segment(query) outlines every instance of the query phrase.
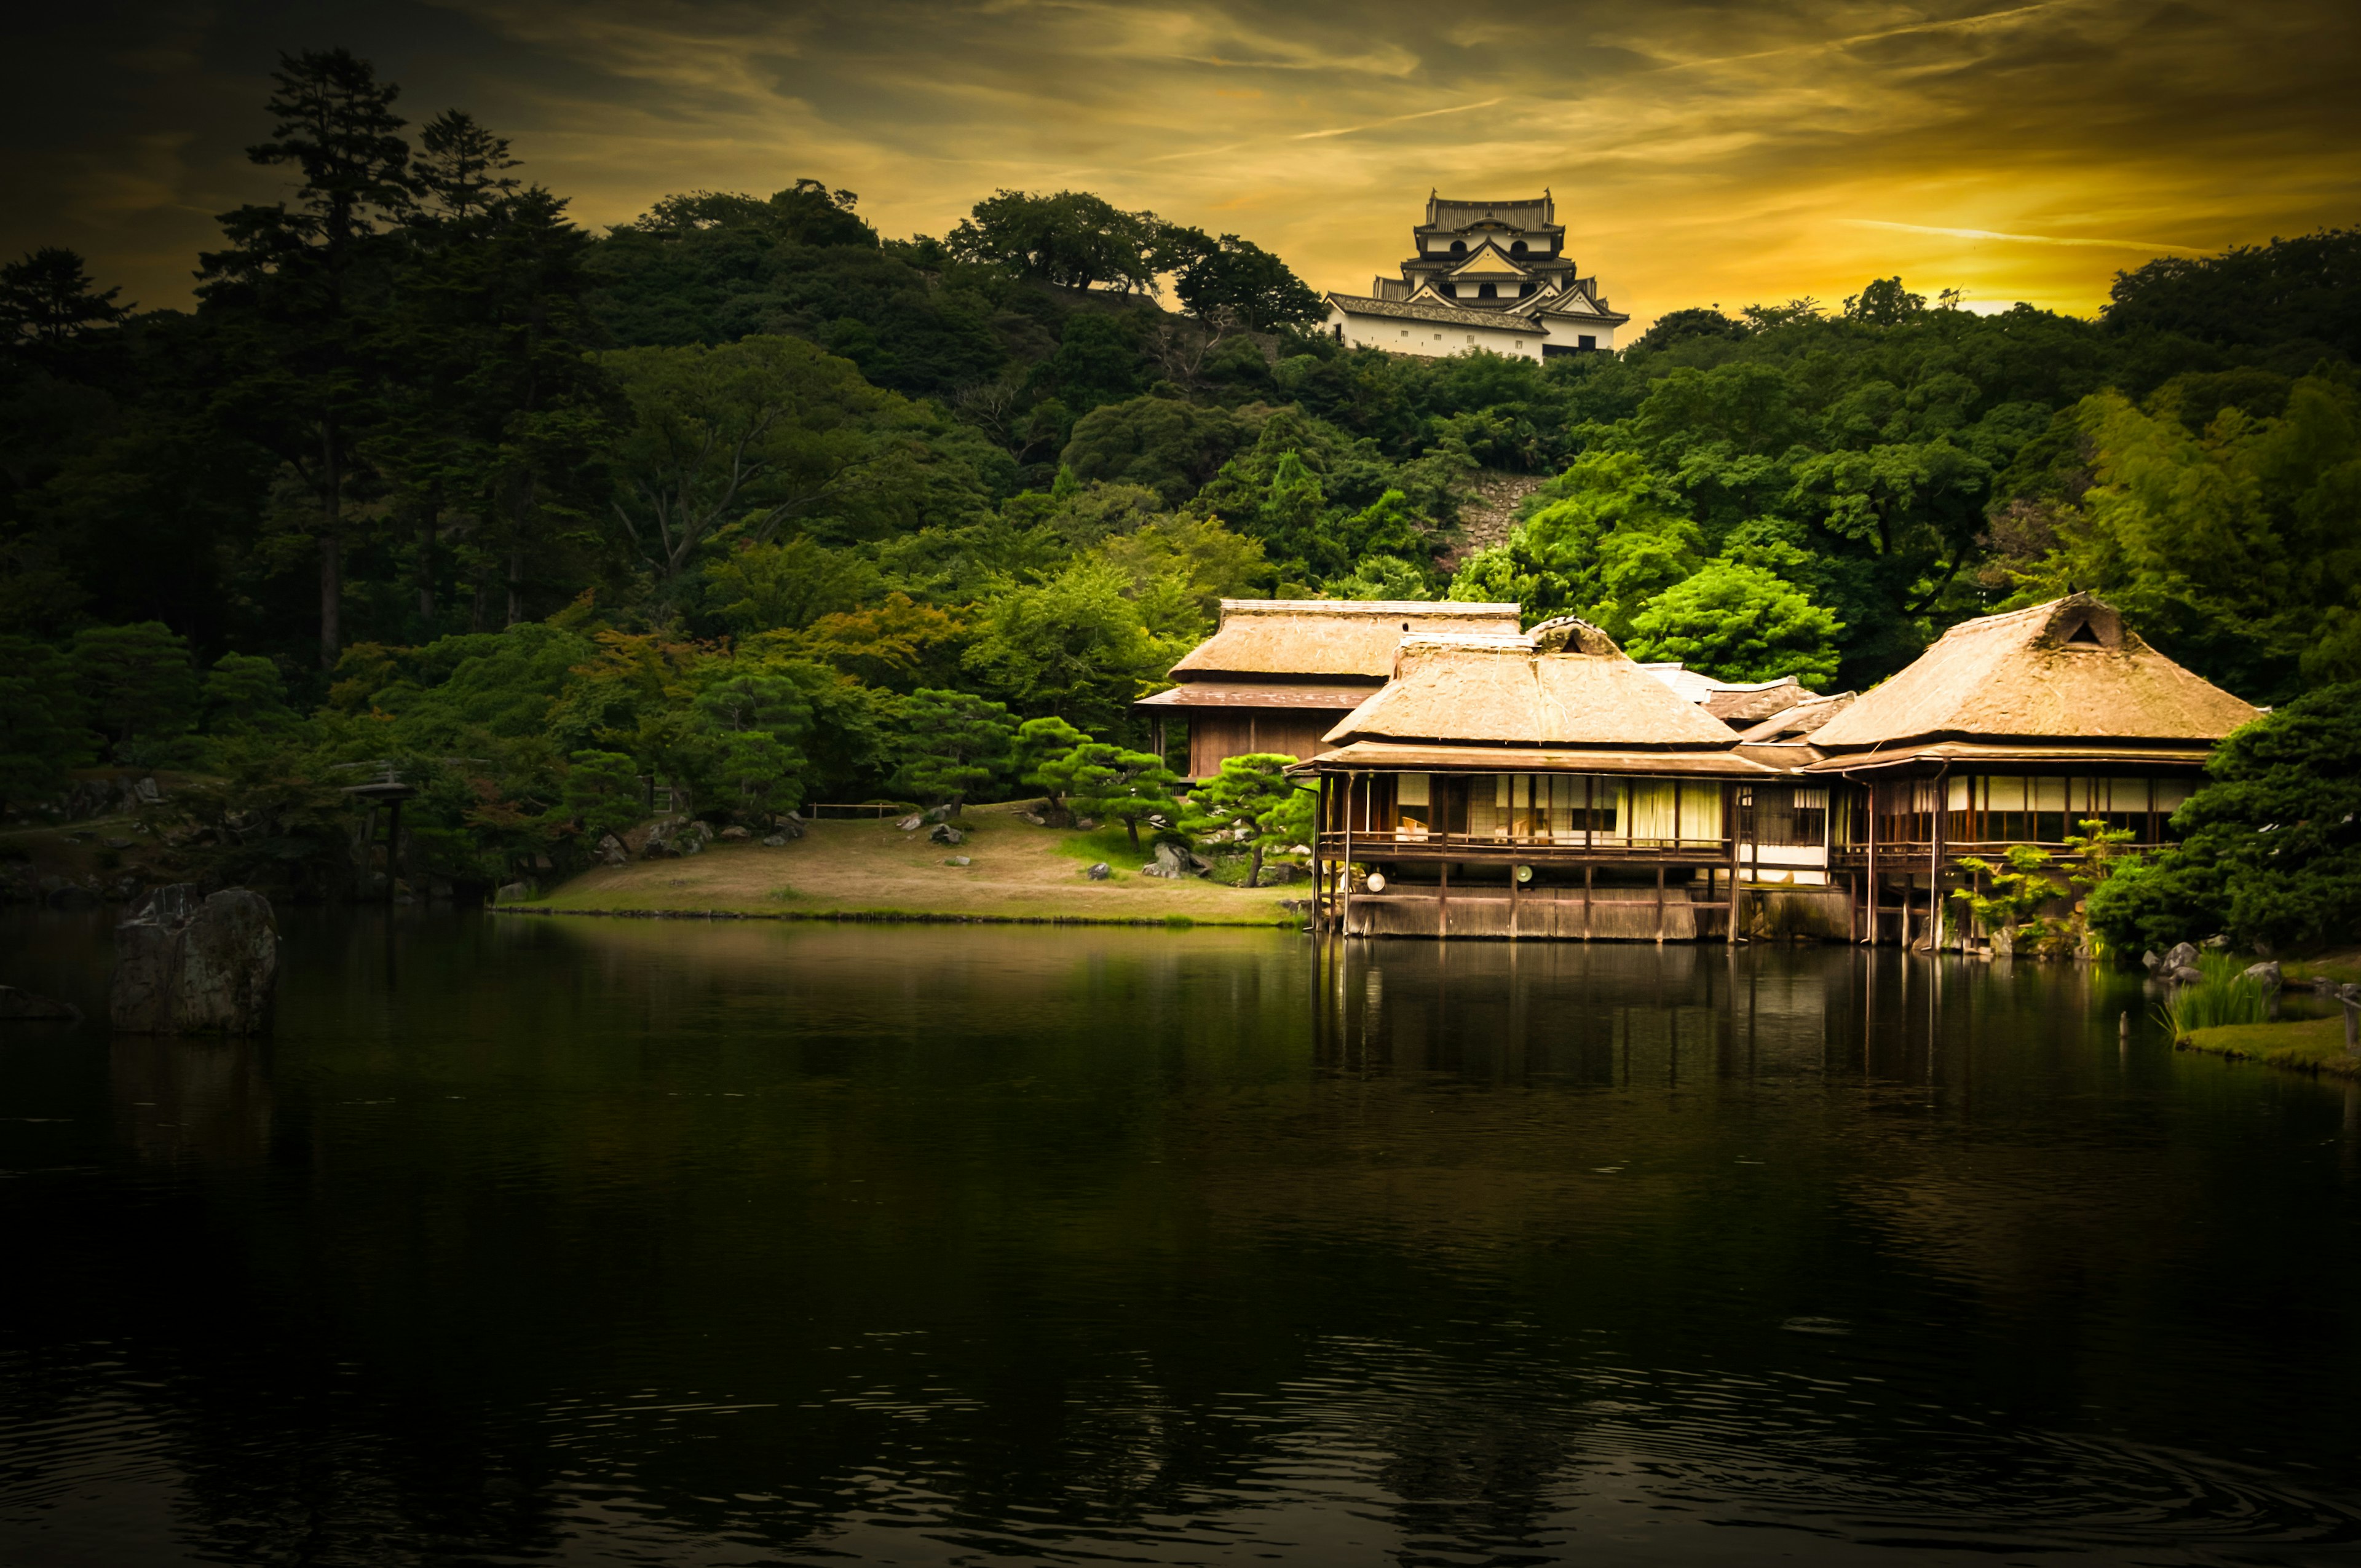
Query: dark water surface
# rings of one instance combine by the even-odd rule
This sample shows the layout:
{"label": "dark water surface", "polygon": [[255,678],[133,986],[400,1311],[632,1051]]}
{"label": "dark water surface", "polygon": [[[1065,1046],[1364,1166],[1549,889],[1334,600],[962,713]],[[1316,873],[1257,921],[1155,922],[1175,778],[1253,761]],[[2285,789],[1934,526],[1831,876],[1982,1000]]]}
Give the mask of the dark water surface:
{"label": "dark water surface", "polygon": [[[0,1563],[12,1564],[1110,1561],[1130,1563],[2329,1562],[2361,1557],[2361,1108],[2342,1086],[2169,1051],[2145,1023],[2117,1044],[2136,983],[2069,969],[1966,967],[1838,949],[1360,944],[1339,959],[1288,934],[295,916],[279,1036],[262,1046],[117,1039],[94,1027],[0,1026]],[[99,1003],[107,957],[102,920],[20,915],[0,928],[0,978]]]}

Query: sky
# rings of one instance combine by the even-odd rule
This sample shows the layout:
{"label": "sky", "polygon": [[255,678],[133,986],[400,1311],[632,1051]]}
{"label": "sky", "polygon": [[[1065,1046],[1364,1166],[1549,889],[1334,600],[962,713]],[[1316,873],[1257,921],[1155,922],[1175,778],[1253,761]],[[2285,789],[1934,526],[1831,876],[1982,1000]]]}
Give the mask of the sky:
{"label": "sky", "polygon": [[2361,220],[2361,7],[2347,0],[2048,0],[2035,5],[1898,5],[1877,0],[1270,1],[1267,3],[869,0],[454,0],[226,5],[90,0],[8,24],[0,60],[0,255],[62,244],[142,306],[185,305],[196,251],[215,239],[214,214],[277,194],[280,173],[247,163],[279,52],[344,45],[375,62],[413,122],[461,106],[511,139],[526,168],[592,226],[630,219],[665,193],[702,188],[766,194],[805,176],[859,192],[861,213],[888,236],[942,232],[994,189],[1078,189],[1275,249],[1315,288],[1365,291],[1374,273],[1396,273],[1429,192],[1487,200],[1554,192],[1570,250],[1637,326],[1673,308],[1841,298],[1897,271],[1914,291],[1959,288],[1972,307],[2097,312],[2114,273],[2160,255],[2200,254]]}

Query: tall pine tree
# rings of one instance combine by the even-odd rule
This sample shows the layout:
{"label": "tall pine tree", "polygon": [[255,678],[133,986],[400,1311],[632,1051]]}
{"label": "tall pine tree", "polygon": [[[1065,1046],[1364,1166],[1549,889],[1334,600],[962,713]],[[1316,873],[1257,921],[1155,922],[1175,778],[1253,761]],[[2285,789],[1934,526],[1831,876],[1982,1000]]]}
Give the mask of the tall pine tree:
{"label": "tall pine tree", "polygon": [[302,180],[291,201],[238,208],[220,217],[227,247],[202,256],[199,295],[205,308],[234,322],[238,373],[223,399],[224,411],[246,431],[268,431],[267,441],[312,493],[318,560],[320,659],[324,669],[335,666],[342,643],[343,562],[359,444],[382,413],[379,377],[371,341],[402,243],[397,230],[413,211],[411,151],[392,106],[400,89],[379,81],[371,65],[340,49],[282,57],[268,107],[275,121],[271,138],[247,149],[252,162],[296,170]]}

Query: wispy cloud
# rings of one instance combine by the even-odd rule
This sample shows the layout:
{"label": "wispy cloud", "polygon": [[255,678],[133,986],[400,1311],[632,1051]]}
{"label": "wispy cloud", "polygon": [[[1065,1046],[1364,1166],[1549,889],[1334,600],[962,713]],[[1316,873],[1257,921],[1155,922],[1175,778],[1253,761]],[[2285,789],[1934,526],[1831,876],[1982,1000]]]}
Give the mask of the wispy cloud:
{"label": "wispy cloud", "polygon": [[[413,119],[457,104],[495,126],[586,223],[613,223],[683,189],[774,191],[806,174],[862,193],[862,212],[888,234],[941,233],[994,188],[1081,188],[1268,245],[1316,286],[1358,285],[1396,261],[1429,187],[1492,196],[1552,187],[1581,266],[1640,319],[1693,303],[1842,294],[1906,267],[1912,286],[2090,311],[2115,269],[2136,254],[2182,254],[2355,220],[2361,179],[2361,101],[2347,79],[2361,49],[2361,7],[2335,0],[1600,0],[1540,10],[1514,0],[423,0],[402,7],[353,8],[345,41],[401,82]],[[127,0],[65,17],[0,60],[0,85],[24,129],[1,162],[0,252],[67,243],[143,301],[186,300],[190,258],[215,238],[208,214],[273,193],[278,174],[247,164],[276,50],[324,40],[290,35],[287,10]],[[110,63],[142,38],[139,71]]]}
{"label": "wispy cloud", "polygon": [[2205,254],[2221,247],[2181,246],[2149,240],[2092,236],[2061,236],[2012,233],[1972,228],[1916,225],[1892,221],[1851,218],[1839,220],[1852,226],[1979,240],[2044,246],[2081,247],[2196,255]]}

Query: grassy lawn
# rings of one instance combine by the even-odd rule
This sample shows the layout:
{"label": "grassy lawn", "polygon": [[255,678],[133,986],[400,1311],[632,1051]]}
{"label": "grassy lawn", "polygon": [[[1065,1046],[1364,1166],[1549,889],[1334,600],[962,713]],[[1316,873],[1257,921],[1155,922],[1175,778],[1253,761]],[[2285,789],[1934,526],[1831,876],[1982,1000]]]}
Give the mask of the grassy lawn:
{"label": "grassy lawn", "polygon": [[[566,882],[544,898],[515,907],[576,913],[719,913],[816,917],[851,916],[1240,925],[1301,924],[1279,901],[1304,887],[1248,891],[1221,887],[1195,878],[1170,880],[1138,875],[1150,855],[1133,853],[1120,827],[1086,834],[1036,828],[1015,819],[1016,803],[971,809],[968,842],[951,848],[932,842],[925,830],[906,834],[887,820],[829,820],[811,823],[804,838],[774,850],[752,842],[717,843],[697,856],[593,869]],[[1085,867],[1103,859],[1115,873],[1104,883],[1088,880]],[[964,868],[944,863],[956,855],[972,860]]]}
{"label": "grassy lawn", "polygon": [[2195,1030],[2179,1042],[2188,1048],[2235,1058],[2252,1058],[2274,1065],[2346,1077],[2361,1077],[2361,1057],[2346,1056],[2342,1016],[2325,1018],[2215,1026]]}

